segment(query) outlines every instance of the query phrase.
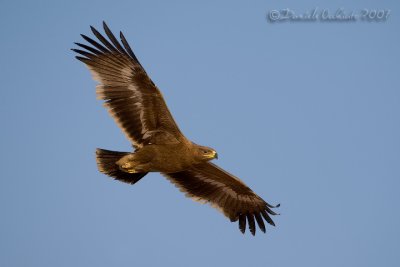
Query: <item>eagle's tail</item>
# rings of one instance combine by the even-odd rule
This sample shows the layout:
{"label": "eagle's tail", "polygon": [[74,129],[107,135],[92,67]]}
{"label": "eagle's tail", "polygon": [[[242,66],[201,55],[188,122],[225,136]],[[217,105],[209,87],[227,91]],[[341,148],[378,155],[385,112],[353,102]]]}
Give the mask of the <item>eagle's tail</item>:
{"label": "eagle's tail", "polygon": [[131,184],[134,184],[148,173],[128,173],[123,171],[119,169],[119,167],[116,163],[119,159],[130,153],[127,152],[120,152],[107,150],[98,148],[96,151],[96,158],[98,169],[101,172],[117,180]]}

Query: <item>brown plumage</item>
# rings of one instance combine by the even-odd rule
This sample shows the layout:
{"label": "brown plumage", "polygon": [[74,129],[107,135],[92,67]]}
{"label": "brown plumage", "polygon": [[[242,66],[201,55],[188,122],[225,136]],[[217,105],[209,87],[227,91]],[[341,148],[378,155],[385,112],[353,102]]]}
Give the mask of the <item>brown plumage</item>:
{"label": "brown plumage", "polygon": [[80,35],[92,46],[76,43],[80,47],[85,50],[71,49],[79,54],[76,58],[86,64],[95,79],[99,83],[96,88],[98,98],[105,101],[104,105],[135,148],[134,153],[97,149],[96,155],[99,171],[118,180],[131,184],[136,183],[149,172],[160,172],[189,197],[200,202],[207,203],[218,209],[232,221],[239,221],[239,228],[244,234],[247,222],[252,235],[256,232],[255,222],[265,232],[264,220],[270,224],[275,225],[270,216],[277,214],[270,209],[280,206],[271,206],[257,195],[239,179],[223,170],[209,161],[217,157],[215,149],[198,145],[190,141],[182,134],[169,111],[160,91],[150,79],[134,54],[121,31],[119,43],[115,37],[103,21],[103,26],[108,40],[93,27],[91,29],[98,42],[84,35]]}

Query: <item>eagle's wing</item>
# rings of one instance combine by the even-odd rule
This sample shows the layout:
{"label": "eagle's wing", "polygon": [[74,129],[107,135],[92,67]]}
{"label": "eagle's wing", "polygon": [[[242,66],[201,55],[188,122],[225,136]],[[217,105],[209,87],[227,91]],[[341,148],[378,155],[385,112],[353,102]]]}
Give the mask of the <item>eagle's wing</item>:
{"label": "eagle's wing", "polygon": [[93,46],[77,43],[75,44],[86,50],[71,49],[83,56],[75,57],[85,63],[92,73],[94,79],[100,83],[96,88],[97,97],[105,101],[104,105],[106,106],[109,112],[134,146],[139,147],[147,143],[174,143],[179,141],[183,136],[169,111],[161,93],[146,73],[133,52],[122,33],[120,32],[121,45],[104,22],[102,23],[109,40],[102,36],[95,28],[91,27],[92,32],[100,42],[94,40],[84,35],[80,35]]}
{"label": "eagle's wing", "polygon": [[239,179],[220,168],[213,163],[207,162],[195,166],[190,169],[181,172],[164,174],[167,178],[189,197],[197,201],[204,203],[208,202],[214,207],[223,212],[232,222],[239,220],[239,228],[244,234],[246,227],[246,220],[248,223],[249,229],[254,236],[256,231],[255,222],[256,220],[261,230],[265,233],[265,226],[263,218],[271,225],[275,225],[269,214],[276,215],[271,209],[279,206],[272,206],[266,202],[257,195]]}

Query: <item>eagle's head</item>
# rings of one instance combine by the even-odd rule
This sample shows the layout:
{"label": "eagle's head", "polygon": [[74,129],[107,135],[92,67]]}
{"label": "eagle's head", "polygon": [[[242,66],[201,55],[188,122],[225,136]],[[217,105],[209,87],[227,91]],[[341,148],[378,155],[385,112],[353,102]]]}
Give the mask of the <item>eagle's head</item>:
{"label": "eagle's head", "polygon": [[213,159],[217,159],[218,158],[218,154],[217,153],[213,148],[202,146],[197,146],[196,149],[196,154],[197,158],[201,161],[208,161]]}

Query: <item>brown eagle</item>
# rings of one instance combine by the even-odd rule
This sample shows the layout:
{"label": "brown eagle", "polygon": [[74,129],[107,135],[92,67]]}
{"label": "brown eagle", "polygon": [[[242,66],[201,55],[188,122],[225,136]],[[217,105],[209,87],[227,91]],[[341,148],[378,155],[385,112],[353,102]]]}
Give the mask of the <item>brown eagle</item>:
{"label": "brown eagle", "polygon": [[149,172],[160,172],[189,197],[203,203],[209,202],[212,206],[218,209],[233,222],[239,220],[239,228],[244,234],[247,222],[252,235],[256,233],[255,220],[261,230],[265,232],[264,218],[270,225],[275,225],[270,216],[277,214],[271,209],[279,207],[270,205],[257,195],[239,179],[209,161],[217,157],[217,152],[212,148],[198,145],[187,139],[179,129],[170,112],[159,90],[146,73],[122,33],[120,31],[120,43],[107,26],[103,21],[103,26],[108,39],[101,34],[93,27],[90,28],[97,40],[81,35],[91,46],[79,43],[74,43],[85,50],[71,49],[82,56],[75,57],[87,65],[95,80],[99,83],[96,88],[97,97],[105,101],[105,106],[118,125],[123,131],[134,147],[134,152],[119,152],[102,149],[97,149],[96,156],[99,171],[117,180],[131,184],[135,184]]}

